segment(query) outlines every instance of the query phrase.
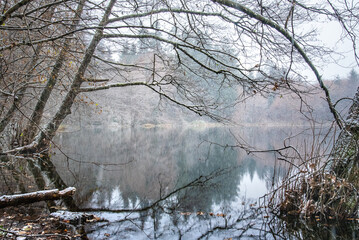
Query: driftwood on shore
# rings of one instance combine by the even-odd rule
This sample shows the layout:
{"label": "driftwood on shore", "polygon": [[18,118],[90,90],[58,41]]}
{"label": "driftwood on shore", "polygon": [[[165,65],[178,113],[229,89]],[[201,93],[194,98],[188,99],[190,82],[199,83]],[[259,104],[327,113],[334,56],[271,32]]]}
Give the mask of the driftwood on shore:
{"label": "driftwood on shore", "polygon": [[14,206],[22,204],[27,204],[42,201],[52,200],[56,200],[72,196],[76,190],[77,189],[73,187],[69,187],[61,191],[57,189],[46,190],[28,193],[23,194],[7,195],[0,196],[0,208],[4,208],[10,206]]}

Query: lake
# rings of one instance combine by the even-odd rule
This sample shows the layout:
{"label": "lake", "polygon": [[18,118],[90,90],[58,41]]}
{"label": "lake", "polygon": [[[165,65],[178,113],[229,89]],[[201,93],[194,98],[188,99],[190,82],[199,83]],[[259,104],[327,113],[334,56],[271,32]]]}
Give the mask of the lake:
{"label": "lake", "polygon": [[[294,226],[275,217],[261,207],[266,199],[261,197],[270,191],[273,185],[285,175],[288,166],[278,159],[279,155],[275,152],[250,154],[241,148],[233,147],[241,143],[244,147],[253,146],[257,149],[274,149],[282,147],[284,138],[287,144],[299,144],[305,138],[310,139],[311,130],[304,127],[262,127],[244,126],[230,127],[214,125],[198,124],[183,126],[154,126],[146,125],[141,127],[127,128],[103,126],[99,125],[77,129],[65,129],[57,135],[55,142],[62,151],[55,150],[51,158],[57,170],[66,184],[77,188],[75,200],[78,205],[106,221],[86,224],[86,231],[90,239],[249,239],[274,239],[281,238],[301,239],[305,236],[314,237],[318,239],[338,239],[342,236],[356,236],[357,230],[355,226],[347,225],[345,232],[341,226],[316,223],[307,229],[305,224],[297,221]],[[294,137],[301,133],[300,137]]]}

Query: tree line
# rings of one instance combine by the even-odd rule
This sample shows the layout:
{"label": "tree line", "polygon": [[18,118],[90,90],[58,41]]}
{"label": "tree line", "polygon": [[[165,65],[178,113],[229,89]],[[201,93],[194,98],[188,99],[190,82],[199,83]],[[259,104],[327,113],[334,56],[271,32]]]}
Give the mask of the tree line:
{"label": "tree line", "polygon": [[[309,92],[306,76],[300,73],[304,67],[311,70],[333,118],[341,129],[345,124],[336,109],[315,63],[336,52],[311,43],[316,31],[305,31],[305,25],[323,17],[331,21],[337,21],[343,28],[347,37],[353,44],[353,55],[358,60],[355,46],[356,34],[357,6],[353,4],[334,4],[330,1],[309,5],[294,1],[262,1],[256,2],[222,0],[204,1],[99,1],[75,0],[31,1],[2,0],[0,25],[1,37],[0,58],[1,110],[0,132],[7,133],[2,137],[4,153],[9,154],[28,151],[32,152],[46,149],[61,124],[74,109],[74,105],[95,91],[104,91],[111,88],[145,88],[157,94],[161,102],[176,104],[199,115],[205,115],[216,120],[223,120],[223,109],[241,102],[255,94],[269,95],[274,92],[295,93],[301,102],[305,102],[302,96]],[[130,51],[147,51],[143,61],[133,61]],[[11,138],[15,134],[19,140],[15,145]],[[234,93],[229,89],[241,89]],[[230,103],[222,99],[231,99]]]}

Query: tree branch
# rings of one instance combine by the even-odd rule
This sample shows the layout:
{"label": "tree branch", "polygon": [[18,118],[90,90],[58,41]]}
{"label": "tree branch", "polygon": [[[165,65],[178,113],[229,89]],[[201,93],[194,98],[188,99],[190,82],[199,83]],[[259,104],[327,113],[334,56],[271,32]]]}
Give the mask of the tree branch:
{"label": "tree branch", "polygon": [[343,124],[340,119],[338,114],[333,105],[331,99],[329,92],[327,88],[324,84],[322,80],[321,76],[315,66],[304,51],[300,46],[296,40],[291,36],[287,30],[283,28],[273,21],[264,17],[261,15],[254,12],[241,4],[234,2],[230,0],[211,0],[214,2],[228,7],[233,8],[244,13],[250,17],[256,19],[262,23],[273,28],[281,34],[288,40],[292,43],[294,47],[299,53],[311,69],[315,75],[318,82],[320,86],[324,91],[329,108],[336,122],[340,129],[343,129]]}
{"label": "tree branch", "polygon": [[23,0],[14,5],[10,8],[3,14],[0,17],[0,25],[3,25],[5,21],[9,18],[12,13],[16,11],[20,8],[25,5],[31,1],[33,0]]}
{"label": "tree branch", "polygon": [[79,89],[79,92],[90,92],[102,90],[113,88],[123,87],[132,86],[146,86],[151,85],[145,82],[129,82],[127,83],[119,83],[102,86],[96,87],[84,87]]}
{"label": "tree branch", "polygon": [[109,79],[98,79],[90,78],[86,78],[85,77],[84,82],[89,82],[96,83],[107,82],[111,80]]}

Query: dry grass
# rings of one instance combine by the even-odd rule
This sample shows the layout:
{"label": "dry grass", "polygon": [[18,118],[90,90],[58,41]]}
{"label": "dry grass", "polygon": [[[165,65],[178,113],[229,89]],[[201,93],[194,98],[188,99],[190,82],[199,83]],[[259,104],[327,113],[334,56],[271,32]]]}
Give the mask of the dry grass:
{"label": "dry grass", "polygon": [[358,218],[358,197],[357,186],[358,178],[344,176],[334,173],[328,164],[333,158],[332,150],[336,143],[335,134],[327,134],[321,135],[322,131],[312,130],[312,139],[301,146],[301,151],[297,150],[297,155],[296,160],[292,158],[290,166],[286,176],[282,180],[269,194],[265,196],[265,202],[271,212],[282,217],[296,216],[297,217],[316,220],[323,219],[329,220],[334,219],[338,220]]}

